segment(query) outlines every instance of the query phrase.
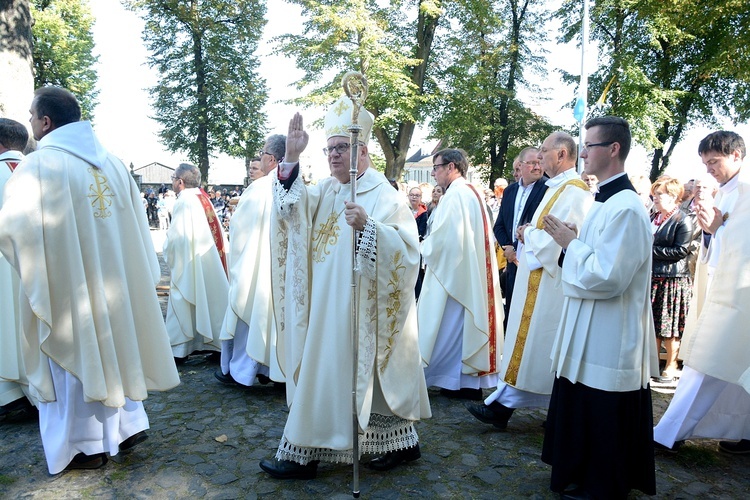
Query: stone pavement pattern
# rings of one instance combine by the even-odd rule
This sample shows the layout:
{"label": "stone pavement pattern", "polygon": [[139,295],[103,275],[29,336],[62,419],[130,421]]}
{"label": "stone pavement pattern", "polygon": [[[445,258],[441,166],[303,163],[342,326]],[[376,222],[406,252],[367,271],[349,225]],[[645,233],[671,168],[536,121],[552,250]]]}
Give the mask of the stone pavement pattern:
{"label": "stone pavement pattern", "polygon": [[[75,498],[204,498],[219,499],[242,498],[351,498],[351,465],[320,464],[317,479],[306,481],[277,481],[260,471],[258,461],[274,455],[287,417],[284,392],[271,385],[246,388],[222,386],[212,375],[218,366],[197,355],[179,368],[182,384],[169,392],[152,394],[144,403],[151,422],[150,438],[128,455],[114,456],[104,468],[92,471],[72,471],[50,476],[47,472],[37,421],[0,420],[0,498],[62,499]],[[361,498],[523,498],[546,499],[558,498],[549,491],[550,468],[540,460],[545,410],[517,410],[506,432],[476,421],[457,400],[449,400],[430,389],[433,418],[417,425],[422,445],[422,459],[381,474],[362,467],[360,471]],[[750,490],[750,456],[731,456],[717,452],[716,441],[690,441],[677,456],[657,455],[657,498],[747,498]],[[663,414],[671,395],[654,392],[655,421]],[[168,270],[163,266],[163,284],[168,284]],[[648,498],[635,491],[630,498]],[[160,297],[164,306],[167,297]]]}

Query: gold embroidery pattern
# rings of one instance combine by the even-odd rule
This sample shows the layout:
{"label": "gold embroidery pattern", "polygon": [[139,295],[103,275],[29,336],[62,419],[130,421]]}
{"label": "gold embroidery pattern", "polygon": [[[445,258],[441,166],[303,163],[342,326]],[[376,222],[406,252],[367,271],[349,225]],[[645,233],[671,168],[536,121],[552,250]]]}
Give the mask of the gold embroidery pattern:
{"label": "gold embroidery pattern", "polygon": [[337,115],[337,116],[341,116],[348,108],[348,107],[345,101],[341,100],[340,100],[334,111]]}
{"label": "gold embroidery pattern", "polygon": [[[506,383],[512,386],[516,385],[521,362],[529,330],[531,319],[535,306],[540,284],[543,273],[543,268],[534,270],[530,274],[527,289],[527,294],[515,343],[506,373],[504,378]],[[579,179],[574,179],[563,184],[547,203],[538,218],[536,224],[536,229],[543,229],[543,218],[548,214],[559,197],[568,186],[573,186],[584,190],[588,189],[585,183]]]}
{"label": "gold embroidery pattern", "polygon": [[337,244],[340,231],[338,224],[338,216],[335,212],[331,212],[328,219],[325,224],[320,224],[318,229],[313,237],[313,261],[320,263],[325,261],[325,256],[330,254],[328,247],[330,245],[332,246]]}
{"label": "gold embroidery pattern", "polygon": [[95,183],[90,184],[89,190],[90,194],[88,196],[91,200],[91,205],[94,210],[94,217],[103,219],[111,216],[111,212],[107,209],[111,206],[114,195],[109,186],[106,177],[97,169],[91,167],[87,170],[94,177]]}
{"label": "gold embroidery pattern", "polygon": [[403,263],[404,258],[401,251],[396,251],[389,263],[390,271],[389,281],[387,287],[389,291],[387,296],[386,313],[386,327],[388,331],[388,338],[386,346],[384,347],[385,357],[379,371],[383,373],[387,367],[397,337],[400,333],[399,324],[399,315],[402,305],[402,290],[407,289],[403,281],[403,276],[407,268]]}

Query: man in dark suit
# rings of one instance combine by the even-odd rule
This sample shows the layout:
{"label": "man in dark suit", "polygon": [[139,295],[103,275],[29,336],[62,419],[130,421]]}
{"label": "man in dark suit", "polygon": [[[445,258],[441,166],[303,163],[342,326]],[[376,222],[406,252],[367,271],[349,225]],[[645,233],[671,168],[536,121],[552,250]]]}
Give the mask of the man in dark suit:
{"label": "man in dark suit", "polygon": [[516,249],[517,247],[516,228],[530,221],[546,190],[545,180],[538,156],[538,148],[527,147],[520,152],[518,159],[518,167],[520,171],[519,180],[505,189],[498,216],[494,226],[494,234],[498,243],[503,249],[507,264],[505,271],[505,279],[501,281],[505,297],[503,326],[505,331],[513,290],[517,267]]}

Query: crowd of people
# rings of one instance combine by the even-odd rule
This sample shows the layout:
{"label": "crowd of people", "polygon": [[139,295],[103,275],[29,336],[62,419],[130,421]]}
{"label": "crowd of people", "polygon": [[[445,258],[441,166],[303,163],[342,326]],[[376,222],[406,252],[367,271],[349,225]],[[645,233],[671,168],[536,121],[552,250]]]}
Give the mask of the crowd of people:
{"label": "crowd of people", "polygon": [[[200,169],[185,162],[175,169],[170,187],[142,195],[123,164],[98,143],[73,94],[56,86],[36,91],[29,121],[39,148],[24,158],[26,127],[8,119],[0,119],[0,179],[5,185],[0,212],[0,402],[4,412],[33,404],[37,409],[49,472],[98,468],[147,439],[148,419],[142,404],[149,391],[168,390],[179,383],[177,366],[198,352],[217,360],[216,380],[227,385],[284,384],[289,413],[276,453],[258,465],[276,479],[314,479],[320,462],[352,463],[371,456],[366,466],[382,472],[421,458],[418,422],[431,416],[428,387],[440,388],[439,396],[464,400],[469,417],[505,430],[517,408],[548,408],[541,459],[551,465],[550,488],[564,498],[626,498],[632,489],[655,495],[654,449],[675,454],[685,439],[715,438],[724,452],[750,454],[750,345],[744,332],[748,279],[745,223],[750,215],[750,188],[743,180],[744,140],[734,132],[716,131],[702,140],[697,151],[719,188],[706,181],[686,183],[664,176],[644,187],[624,172],[632,138],[627,121],[609,115],[588,120],[583,148],[566,132],[552,132],[539,147],[525,147],[513,162],[515,183],[498,180],[491,191],[467,182],[468,156],[461,149],[442,149],[432,155],[434,186],[411,186],[403,192],[370,164],[369,142],[374,116],[347,97],[340,98],[325,115],[325,153],[332,176],[312,185],[303,181],[298,161],[310,142],[299,112],[290,121],[286,135],[270,134],[249,172],[253,182],[237,196],[203,190]],[[148,229],[153,219],[167,233],[162,251],[172,279],[165,320],[155,292],[160,270]],[[676,395],[656,428],[652,417],[651,384],[678,380]],[[575,171],[580,156],[585,173]]]}

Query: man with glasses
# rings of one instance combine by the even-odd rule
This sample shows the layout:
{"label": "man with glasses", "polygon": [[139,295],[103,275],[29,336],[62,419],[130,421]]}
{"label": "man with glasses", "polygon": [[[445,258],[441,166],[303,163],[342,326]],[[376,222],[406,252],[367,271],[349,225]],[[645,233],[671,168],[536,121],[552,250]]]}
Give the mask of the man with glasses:
{"label": "man with glasses", "polygon": [[517,164],[519,174],[518,181],[504,190],[499,212],[493,228],[494,235],[498,243],[503,250],[507,265],[501,280],[505,297],[503,326],[505,332],[511,304],[517,269],[517,258],[516,253],[517,243],[516,230],[518,226],[528,223],[536,210],[547,188],[545,182],[537,182],[543,177],[543,170],[537,157],[538,149],[527,147],[520,152]]}
{"label": "man with glasses", "polygon": [[276,134],[268,137],[260,155],[261,177],[256,178],[241,196],[231,222],[229,234],[230,251],[228,261],[230,282],[229,291],[229,303],[225,314],[221,335],[221,367],[213,374],[222,383],[252,386],[256,378],[264,384],[270,381],[283,382],[284,378],[280,370],[276,355],[276,327],[271,289],[271,272],[272,266],[270,237],[271,233],[270,224],[272,206],[272,178],[268,175],[285,156],[286,136]]}
{"label": "man with glasses", "polygon": [[467,408],[478,420],[504,429],[516,408],[539,407],[547,408],[554,378],[550,370],[550,354],[563,304],[563,296],[560,287],[559,257],[562,249],[543,228],[543,217],[549,213],[580,228],[593,200],[586,185],[576,172],[577,148],[575,140],[565,132],[555,132],[546,138],[538,153],[544,172],[550,177],[546,181],[547,189],[530,223],[518,227],[518,269],[516,279],[516,295],[510,310],[500,374],[501,380],[496,390],[481,404],[467,404]]}
{"label": "man with glasses", "polygon": [[565,298],[552,351],[552,369],[555,373],[541,459],[552,466],[551,489],[565,498],[626,498],[632,488],[650,495],[655,494],[652,405],[649,381],[659,373],[654,340],[655,336],[650,298],[652,233],[648,215],[625,172],[625,163],[631,144],[630,125],[622,118],[606,116],[592,119],[586,123],[586,141],[580,155],[584,160],[586,174],[596,175],[600,182],[595,202],[578,233],[571,223],[549,214],[543,217],[544,229],[563,249],[561,283]]}
{"label": "man with glasses", "polygon": [[481,399],[483,388],[496,387],[502,343],[502,312],[497,261],[491,219],[483,196],[464,179],[468,168],[465,152],[455,149],[444,149],[433,156],[433,176],[436,182],[446,192],[435,212],[430,234],[424,241],[422,251],[426,269],[418,312],[420,351],[424,360],[427,385],[441,387],[441,395],[464,399]]}
{"label": "man with glasses", "polygon": [[192,352],[218,352],[221,347],[220,336],[222,323],[227,307],[229,286],[227,276],[226,253],[227,246],[223,229],[211,203],[205,192],[200,188],[201,174],[196,165],[181,163],[172,177],[172,188],[177,196],[173,209],[172,221],[164,242],[163,254],[171,272],[171,284],[166,321],[174,358],[181,364]]}
{"label": "man with glasses", "polygon": [[[275,479],[308,479],[316,476],[318,462],[353,463],[353,425],[352,390],[356,390],[356,411],[361,452],[378,455],[368,466],[381,472],[421,457],[415,423],[431,414],[419,355],[414,292],[419,260],[418,237],[414,218],[400,193],[391,187],[386,177],[370,166],[368,143],[374,117],[363,108],[359,115],[360,141],[357,145],[356,203],[352,203],[350,179],[351,140],[348,132],[351,122],[352,102],[344,96],[332,105],[323,121],[328,143],[324,150],[332,176],[308,187],[300,179],[299,160],[309,141],[300,113],[290,121],[284,162],[272,173],[274,208],[271,218],[273,289],[278,335],[277,356],[286,380],[289,415],[274,460],[261,460],[260,467]],[[352,311],[353,287],[356,291],[358,358],[355,387],[353,389]],[[356,250],[352,246],[356,229]]]}

